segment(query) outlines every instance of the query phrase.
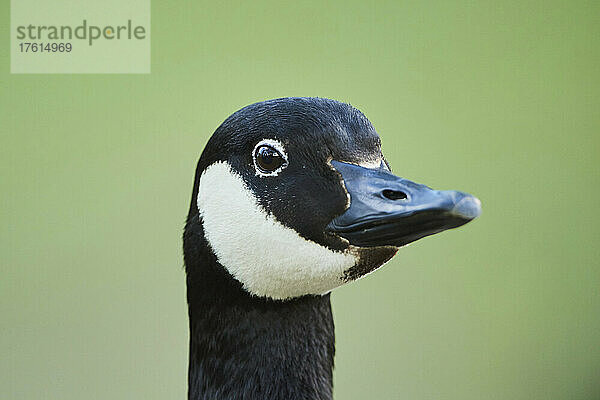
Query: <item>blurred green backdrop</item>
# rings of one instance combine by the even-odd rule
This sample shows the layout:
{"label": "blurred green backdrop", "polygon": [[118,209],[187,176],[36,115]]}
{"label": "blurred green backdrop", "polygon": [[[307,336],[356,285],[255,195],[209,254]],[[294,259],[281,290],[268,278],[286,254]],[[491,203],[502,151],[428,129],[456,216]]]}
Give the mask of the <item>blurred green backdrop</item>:
{"label": "blurred green backdrop", "polygon": [[337,332],[336,399],[600,399],[600,284],[599,255],[600,2],[464,2],[295,2],[152,2],[152,73],[148,75],[9,75],[8,1],[2,2],[0,97],[1,127],[0,290],[0,399],[180,399],[185,397],[187,365],[187,321],[180,237],[191,194],[195,164],[208,137],[227,115],[248,103],[283,96],[323,96],[353,103],[369,117],[383,139],[385,153],[398,174],[440,188],[465,190],[479,196],[485,209],[482,218],[463,228],[420,241],[403,250],[383,269],[363,280],[334,291],[333,304]]}

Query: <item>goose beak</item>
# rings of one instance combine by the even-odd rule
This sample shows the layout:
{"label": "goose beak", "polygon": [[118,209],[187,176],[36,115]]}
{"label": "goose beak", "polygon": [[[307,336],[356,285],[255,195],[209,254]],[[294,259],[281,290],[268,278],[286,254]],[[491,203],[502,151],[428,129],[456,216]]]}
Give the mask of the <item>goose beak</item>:
{"label": "goose beak", "polygon": [[327,227],[327,231],[347,239],[350,244],[361,247],[392,246],[400,247],[427,236],[461,226],[479,216],[481,212],[481,203],[477,198],[467,193],[456,191],[439,191],[396,176],[383,168],[372,169],[333,160],[331,164],[341,175],[350,199],[350,205],[345,212],[331,221]]}

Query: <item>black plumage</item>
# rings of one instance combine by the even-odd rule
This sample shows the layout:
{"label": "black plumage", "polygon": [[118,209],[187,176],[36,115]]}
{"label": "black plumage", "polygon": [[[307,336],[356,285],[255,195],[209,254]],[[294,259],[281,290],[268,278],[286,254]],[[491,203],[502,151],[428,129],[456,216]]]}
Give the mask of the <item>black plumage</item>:
{"label": "black plumage", "polygon": [[[331,157],[360,160],[366,153],[379,152],[379,138],[368,120],[357,110],[345,104],[325,99],[292,98],[274,100],[248,106],[229,117],[215,132],[207,144],[198,164],[190,209],[184,233],[184,258],[186,267],[190,330],[189,399],[330,399],[332,395],[332,373],[334,353],[334,328],[329,295],[304,297],[282,301],[251,296],[219,263],[206,241],[196,205],[199,178],[205,168],[216,161],[227,160],[254,185],[253,189],[262,205],[286,225],[291,226],[306,238],[339,250],[347,246],[338,238],[325,237],[324,228],[333,216],[344,212],[346,196],[339,185],[339,177],[326,167],[325,160]],[[290,151],[302,156],[310,169],[302,168],[302,163],[293,163],[290,173],[295,178],[281,184],[276,199],[266,186],[252,176],[250,155],[253,144],[265,136],[285,141]],[[304,208],[295,213],[289,211],[297,209],[290,201],[301,203]],[[315,190],[323,195],[315,197]],[[306,209],[314,210],[307,216]],[[344,138],[340,132],[348,133]]]}
{"label": "black plumage", "polygon": [[[404,243],[463,224],[479,213],[479,202],[471,196],[458,192],[441,192],[392,176],[381,152],[380,139],[372,125],[362,113],[349,105],[326,99],[314,98],[284,98],[253,104],[242,109],[226,119],[210,138],[198,162],[190,207],[183,236],[190,332],[189,375],[189,399],[331,399],[334,352],[334,328],[329,295],[306,295],[280,300],[253,295],[221,265],[206,237],[197,202],[201,176],[208,167],[219,161],[225,161],[253,194],[262,209],[286,227],[293,229],[300,237],[336,252],[351,251],[358,255],[356,264],[341,276],[339,284],[359,277],[380,266],[397,252],[396,243]],[[253,147],[264,138],[277,140],[285,146],[290,161],[283,173],[263,179],[254,172]],[[343,180],[347,178],[332,166],[332,160],[353,164],[379,160],[380,166],[373,169],[352,166],[352,175],[364,170],[374,177],[370,182],[381,182],[382,187],[375,186],[374,193],[364,193],[360,184],[356,193],[349,193]],[[370,245],[350,247],[355,237]],[[427,199],[426,208],[410,199]],[[354,196],[352,203],[360,204],[359,208],[349,208],[349,199]],[[332,220],[342,215],[347,217],[332,226]],[[363,236],[371,234],[376,238],[366,242]],[[402,232],[405,239],[399,240],[395,231]],[[266,250],[278,243],[266,243]],[[377,218],[373,221],[373,210],[377,211]],[[242,227],[236,234],[244,235]],[[369,207],[383,207],[381,211]]]}

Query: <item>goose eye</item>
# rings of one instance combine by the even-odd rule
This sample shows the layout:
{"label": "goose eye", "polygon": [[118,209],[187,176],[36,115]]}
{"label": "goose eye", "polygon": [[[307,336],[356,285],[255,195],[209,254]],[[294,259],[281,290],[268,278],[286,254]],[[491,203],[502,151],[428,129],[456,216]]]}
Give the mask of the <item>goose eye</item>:
{"label": "goose eye", "polygon": [[270,174],[276,171],[282,167],[286,162],[285,158],[278,150],[271,146],[267,145],[259,145],[255,151],[254,158],[257,169],[261,172],[265,174]]}

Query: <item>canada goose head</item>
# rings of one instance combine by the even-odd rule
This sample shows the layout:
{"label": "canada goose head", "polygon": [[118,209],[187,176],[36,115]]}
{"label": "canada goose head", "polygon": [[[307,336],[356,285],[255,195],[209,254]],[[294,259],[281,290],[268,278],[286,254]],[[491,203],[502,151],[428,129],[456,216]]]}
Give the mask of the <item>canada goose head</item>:
{"label": "canada goose head", "polygon": [[[479,215],[480,203],[475,197],[458,191],[438,191],[393,175],[381,149],[380,138],[368,119],[358,110],[347,104],[320,98],[284,98],[253,104],[238,111],[225,120],[208,141],[198,164],[187,229],[201,231],[204,241],[218,264],[235,284],[250,295],[280,300],[310,295],[320,295],[377,269],[394,256],[400,247],[426,236],[463,225]],[[184,248],[189,249],[198,245],[189,238]]]}

